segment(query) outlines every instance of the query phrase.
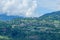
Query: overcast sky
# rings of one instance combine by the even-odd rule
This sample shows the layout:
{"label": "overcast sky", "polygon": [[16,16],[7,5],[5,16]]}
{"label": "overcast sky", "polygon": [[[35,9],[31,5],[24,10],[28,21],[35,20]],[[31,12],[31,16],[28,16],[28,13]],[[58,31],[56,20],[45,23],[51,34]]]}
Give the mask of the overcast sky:
{"label": "overcast sky", "polygon": [[29,17],[37,17],[43,15],[43,14],[52,12],[56,11],[60,11],[60,0],[0,0],[0,14],[4,13],[8,15],[15,15]]}

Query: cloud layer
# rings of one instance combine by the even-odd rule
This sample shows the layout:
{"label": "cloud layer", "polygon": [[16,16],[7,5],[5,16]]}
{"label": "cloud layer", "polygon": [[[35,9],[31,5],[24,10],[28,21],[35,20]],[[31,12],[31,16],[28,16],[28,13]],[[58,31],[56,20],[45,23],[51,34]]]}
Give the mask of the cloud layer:
{"label": "cloud layer", "polygon": [[32,16],[32,14],[37,6],[36,0],[29,0],[31,1],[27,0],[0,0],[0,12],[7,13],[7,15],[15,15],[24,16],[28,16],[28,17]]}
{"label": "cloud layer", "polygon": [[8,15],[15,15],[28,17],[40,16],[42,14],[54,11],[56,11],[60,10],[60,0],[0,0],[0,12],[5,13]]}

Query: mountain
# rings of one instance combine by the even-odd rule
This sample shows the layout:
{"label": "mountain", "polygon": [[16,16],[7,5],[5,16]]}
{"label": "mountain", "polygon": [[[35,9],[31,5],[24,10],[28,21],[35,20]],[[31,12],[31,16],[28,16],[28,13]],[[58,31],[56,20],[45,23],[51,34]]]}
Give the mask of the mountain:
{"label": "mountain", "polygon": [[44,15],[38,18],[44,23],[51,24],[52,24],[56,27],[60,27],[60,11],[56,11],[56,12],[49,13]]}
{"label": "mountain", "polygon": [[17,18],[24,18],[21,16],[9,16],[5,14],[0,14],[0,20],[6,20],[4,21],[9,20],[11,20]]}
{"label": "mountain", "polygon": [[40,19],[45,20],[60,20],[60,11],[55,11],[57,12],[48,13],[40,17]]}
{"label": "mountain", "polygon": [[[16,16],[8,16],[6,17],[5,13],[3,16],[1,15],[0,16],[2,16],[1,18],[5,18],[4,20],[0,21],[0,28],[2,28],[2,29],[0,29],[0,40],[5,40],[6,39],[6,40],[60,40],[60,11],[57,11],[57,12],[52,12],[52,13],[49,13],[44,15],[37,18],[28,18],[28,17],[27,18],[20,18],[20,17],[16,17]],[[9,18],[10,19],[12,17],[13,17],[12,20],[9,20],[9,21],[4,21],[7,18],[7,19]],[[5,39],[2,38],[5,38]],[[3,17],[4,16],[4,17]],[[8,17],[8,18],[7,17]],[[9,17],[10,17],[10,18]]]}

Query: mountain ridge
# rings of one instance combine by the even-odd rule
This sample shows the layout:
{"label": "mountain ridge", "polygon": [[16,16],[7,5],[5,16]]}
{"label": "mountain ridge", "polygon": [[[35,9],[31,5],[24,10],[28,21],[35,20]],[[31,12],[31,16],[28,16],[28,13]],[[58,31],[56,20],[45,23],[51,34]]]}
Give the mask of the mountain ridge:
{"label": "mountain ridge", "polygon": [[[5,38],[6,35],[8,39],[7,40],[9,39],[9,40],[60,40],[59,38],[60,38],[60,15],[59,16],[60,12],[56,12],[56,14],[55,14],[55,12],[50,14],[46,14],[45,15],[37,18],[15,18],[16,19],[10,20],[10,21],[5,21],[4,22],[2,21],[0,22],[0,26],[1,28],[0,28],[0,35],[1,35],[1,37]],[[3,40],[5,40],[4,38]],[[58,13],[58,14],[57,14]],[[52,15],[53,14],[53,15]],[[57,16],[56,15],[57,15]],[[1,39],[1,38],[0,39]]]}
{"label": "mountain ridge", "polygon": [[[0,14],[0,20],[11,20],[17,18],[37,18],[42,19],[40,18],[45,19],[45,17],[48,18],[46,17],[52,16],[56,17],[60,16],[60,11],[56,11],[56,12],[47,13],[39,17],[27,17],[19,16],[15,16],[11,15],[9,16],[5,14]],[[58,17],[58,19],[59,19],[59,18]]]}

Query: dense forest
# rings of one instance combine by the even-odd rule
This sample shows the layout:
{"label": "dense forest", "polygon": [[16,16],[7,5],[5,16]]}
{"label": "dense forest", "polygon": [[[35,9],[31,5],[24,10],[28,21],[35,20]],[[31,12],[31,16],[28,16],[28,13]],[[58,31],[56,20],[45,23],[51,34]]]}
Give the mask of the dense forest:
{"label": "dense forest", "polygon": [[[52,12],[52,13],[49,13],[39,17],[34,17],[32,18],[32,17],[27,17],[26,19],[25,17],[14,17],[12,15],[11,20],[6,20],[1,18],[2,16],[0,15],[0,40],[60,40],[60,11],[57,11],[57,12]],[[10,18],[10,17],[7,16],[6,15],[7,19]],[[13,18],[12,17],[13,17]]]}

